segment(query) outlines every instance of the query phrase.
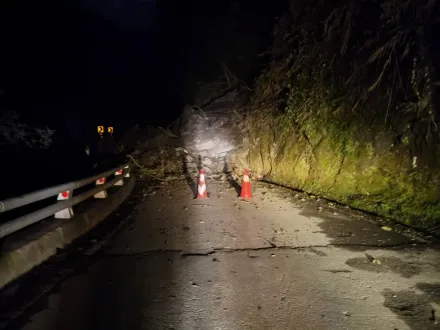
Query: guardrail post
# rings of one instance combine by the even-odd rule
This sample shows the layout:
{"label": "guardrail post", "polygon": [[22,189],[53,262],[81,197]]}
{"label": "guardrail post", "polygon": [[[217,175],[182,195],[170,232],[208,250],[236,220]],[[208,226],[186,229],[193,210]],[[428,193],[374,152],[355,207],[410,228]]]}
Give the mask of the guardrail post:
{"label": "guardrail post", "polygon": [[[60,219],[69,219],[73,217],[74,215],[73,208],[69,207],[71,208],[67,208],[55,213],[54,217]],[[58,194],[57,200],[60,201],[68,200],[72,198],[73,192],[74,191],[66,191]]]}
{"label": "guardrail post", "polygon": [[[94,195],[94,198],[107,198],[107,192],[105,189]],[[105,178],[101,178],[96,181],[96,186],[102,185],[105,184],[106,178],[104,177]]]}
{"label": "guardrail post", "polygon": [[[122,179],[118,181],[113,185],[118,186],[123,186],[124,184],[123,178],[120,178]],[[116,171],[114,175],[116,176],[114,177],[121,176],[123,173],[123,169],[119,169],[121,170]]]}

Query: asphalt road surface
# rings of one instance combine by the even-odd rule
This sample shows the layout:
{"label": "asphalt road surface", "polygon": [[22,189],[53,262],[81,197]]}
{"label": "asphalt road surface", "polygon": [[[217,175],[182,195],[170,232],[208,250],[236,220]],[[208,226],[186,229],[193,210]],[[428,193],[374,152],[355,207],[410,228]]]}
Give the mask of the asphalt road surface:
{"label": "asphalt road surface", "polygon": [[211,180],[207,182],[209,199],[194,200],[192,190],[185,180],[179,180],[154,188],[145,186],[136,188],[144,200],[136,207],[134,220],[128,224],[104,246],[99,258],[85,270],[66,279],[48,298],[46,307],[30,316],[23,330],[150,329],[223,329],[228,330],[259,329],[336,329],[419,330],[440,329],[440,251],[425,242],[394,230],[385,230],[362,214],[324,200],[261,183],[253,183],[253,199],[241,202],[227,180]]}

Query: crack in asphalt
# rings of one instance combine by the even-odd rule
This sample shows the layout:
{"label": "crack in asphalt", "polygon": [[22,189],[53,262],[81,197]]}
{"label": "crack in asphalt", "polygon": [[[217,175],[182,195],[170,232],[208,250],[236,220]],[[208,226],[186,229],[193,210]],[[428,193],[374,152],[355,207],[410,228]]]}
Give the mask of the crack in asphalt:
{"label": "crack in asphalt", "polygon": [[141,257],[153,254],[164,253],[179,253],[182,257],[201,256],[208,256],[220,252],[226,253],[259,251],[280,250],[299,250],[319,248],[340,247],[352,247],[375,248],[403,248],[416,245],[427,245],[428,243],[421,242],[415,243],[409,243],[405,243],[391,244],[385,245],[354,243],[332,243],[320,245],[308,245],[300,246],[280,245],[276,245],[270,242],[271,246],[267,246],[250,248],[229,248],[225,247],[215,248],[207,251],[195,252],[190,252],[180,249],[158,249],[143,251],[132,253],[103,253],[99,255],[102,257]]}

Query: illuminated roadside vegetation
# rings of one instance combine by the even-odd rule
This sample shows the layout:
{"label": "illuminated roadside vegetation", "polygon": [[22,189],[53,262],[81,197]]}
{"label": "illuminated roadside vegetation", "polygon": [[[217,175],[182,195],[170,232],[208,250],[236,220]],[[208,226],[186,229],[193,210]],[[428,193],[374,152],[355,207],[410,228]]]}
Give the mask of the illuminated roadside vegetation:
{"label": "illuminated roadside vegetation", "polygon": [[271,64],[257,80],[248,118],[251,141],[250,165],[255,171],[265,175],[268,179],[323,196],[415,226],[430,228],[440,223],[440,181],[439,140],[435,69],[440,53],[433,45],[436,33],[440,32],[440,25],[434,13],[439,11],[439,5],[435,0],[377,1],[354,1],[342,0],[337,3],[325,1],[291,1],[290,11],[280,19],[275,29]]}

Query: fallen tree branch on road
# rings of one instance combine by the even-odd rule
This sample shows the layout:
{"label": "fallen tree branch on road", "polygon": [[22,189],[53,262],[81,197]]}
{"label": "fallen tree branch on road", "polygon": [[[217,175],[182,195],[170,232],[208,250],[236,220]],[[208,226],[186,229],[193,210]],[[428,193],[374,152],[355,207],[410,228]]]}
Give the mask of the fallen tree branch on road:
{"label": "fallen tree branch on road", "polygon": [[[159,127],[159,129],[166,133],[168,137],[177,138],[178,136],[174,134],[167,128],[168,129],[162,128],[164,127]],[[170,126],[169,124],[168,128],[169,126]]]}
{"label": "fallen tree branch on road", "polygon": [[143,166],[131,155],[127,155],[127,156],[135,166],[139,169],[142,178],[144,174],[145,175],[153,178],[160,181],[167,181],[163,178],[161,178],[154,174],[153,170],[149,170],[147,169]]}

